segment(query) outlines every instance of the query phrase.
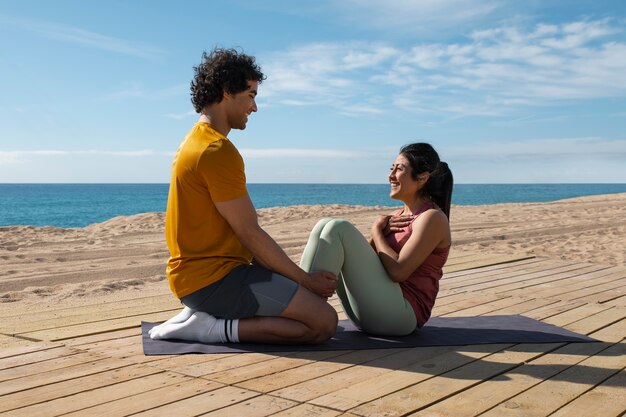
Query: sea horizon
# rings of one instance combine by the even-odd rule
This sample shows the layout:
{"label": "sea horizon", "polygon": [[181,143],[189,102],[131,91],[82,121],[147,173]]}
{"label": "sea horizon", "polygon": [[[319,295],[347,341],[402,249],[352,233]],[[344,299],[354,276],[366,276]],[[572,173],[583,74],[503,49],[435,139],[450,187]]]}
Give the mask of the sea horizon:
{"label": "sea horizon", "polygon": [[[0,227],[19,225],[29,226],[80,227],[102,222],[114,217],[131,215],[148,212],[165,212],[169,184],[165,183],[0,183]],[[389,187],[388,183],[372,184],[288,183],[248,183],[248,191],[256,209],[297,205],[336,204],[370,206],[399,206],[398,202],[388,197]],[[528,203],[547,202],[591,195],[613,194],[626,192],[626,183],[535,183],[531,184],[517,183],[481,184],[459,183],[454,186],[452,205],[486,205],[506,203]]]}

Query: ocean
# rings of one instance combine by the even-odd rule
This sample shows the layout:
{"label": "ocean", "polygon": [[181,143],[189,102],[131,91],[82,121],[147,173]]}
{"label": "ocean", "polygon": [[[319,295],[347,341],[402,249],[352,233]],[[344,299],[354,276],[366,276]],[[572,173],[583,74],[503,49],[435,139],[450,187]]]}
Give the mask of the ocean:
{"label": "ocean", "polygon": [[[131,215],[146,212],[165,211],[168,189],[168,184],[0,184],[0,226],[18,225],[70,227],[83,227],[90,224],[101,222],[120,215]],[[308,204],[341,204],[375,206],[397,206],[398,202],[388,198],[389,184],[248,184],[249,193],[256,208]],[[453,193],[453,205],[477,205],[522,202],[547,202],[567,198],[591,195],[621,193],[626,192],[626,184],[456,184]]]}

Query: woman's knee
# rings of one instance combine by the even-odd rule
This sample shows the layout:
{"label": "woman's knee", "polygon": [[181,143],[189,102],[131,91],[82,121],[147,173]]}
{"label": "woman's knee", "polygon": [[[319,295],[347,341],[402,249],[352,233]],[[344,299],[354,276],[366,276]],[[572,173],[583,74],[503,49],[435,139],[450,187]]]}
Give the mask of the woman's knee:
{"label": "woman's knee", "polygon": [[333,221],[335,219],[331,218],[321,218],[315,225],[311,231],[310,236],[314,236],[319,237],[319,236],[325,228],[329,222]]}
{"label": "woman's knee", "polygon": [[341,218],[333,218],[328,220],[325,224],[324,229],[329,230],[331,229],[340,231],[351,230],[356,230],[355,226],[349,221]]}
{"label": "woman's knee", "polygon": [[349,221],[344,219],[338,218],[334,218],[326,222],[321,234],[321,237],[327,237],[334,236],[338,238],[343,241],[345,238],[349,238],[353,236],[360,236],[361,234],[355,226]]}

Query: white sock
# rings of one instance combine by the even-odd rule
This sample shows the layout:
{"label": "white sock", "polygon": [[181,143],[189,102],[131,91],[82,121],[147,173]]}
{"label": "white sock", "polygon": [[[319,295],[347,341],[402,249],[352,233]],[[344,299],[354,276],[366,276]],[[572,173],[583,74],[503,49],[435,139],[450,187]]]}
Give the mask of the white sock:
{"label": "white sock", "polygon": [[227,341],[237,343],[240,341],[239,338],[239,334],[238,329],[239,319],[232,319],[230,320],[223,320],[225,321],[226,335]]}
{"label": "white sock", "polygon": [[149,330],[150,337],[154,331],[158,332],[163,325],[175,323],[182,323],[188,320],[194,312],[196,311],[186,306],[183,310],[176,315],[166,321],[160,325],[156,326]]}
{"label": "white sock", "polygon": [[238,342],[238,320],[233,320],[217,319],[207,313],[201,312],[194,312],[188,320],[182,323],[172,323],[160,325],[158,329],[150,333],[151,339],[178,339],[190,341],[197,341],[205,343],[228,342]]}

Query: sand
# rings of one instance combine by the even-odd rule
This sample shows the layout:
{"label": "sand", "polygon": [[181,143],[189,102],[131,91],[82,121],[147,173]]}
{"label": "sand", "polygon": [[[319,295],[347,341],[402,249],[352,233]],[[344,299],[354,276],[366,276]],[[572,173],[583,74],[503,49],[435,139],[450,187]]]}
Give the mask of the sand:
{"label": "sand", "polygon": [[[68,229],[49,227],[13,226],[0,228],[0,312],[67,307],[170,293],[164,269],[168,254],[164,239],[164,213],[146,213],[132,216],[117,217],[105,222],[81,228]],[[548,203],[503,204],[480,206],[452,206],[451,221],[453,233],[453,254],[463,252],[531,255],[558,260],[616,265],[626,265],[626,193],[569,199]],[[311,228],[321,217],[343,217],[353,222],[364,234],[369,235],[369,226],[378,214],[390,212],[391,208],[336,205],[279,207],[258,210],[260,223],[294,261],[298,261]]]}

